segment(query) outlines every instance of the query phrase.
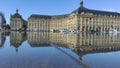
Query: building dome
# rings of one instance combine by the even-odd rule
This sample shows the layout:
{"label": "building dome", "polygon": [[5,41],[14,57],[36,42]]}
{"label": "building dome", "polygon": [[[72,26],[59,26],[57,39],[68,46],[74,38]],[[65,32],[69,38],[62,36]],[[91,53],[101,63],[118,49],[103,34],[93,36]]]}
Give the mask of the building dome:
{"label": "building dome", "polygon": [[13,17],[11,18],[22,18],[20,14],[18,13],[18,9],[17,9],[15,14],[11,16]]}
{"label": "building dome", "polygon": [[107,11],[99,10],[89,9],[84,7],[83,4],[83,0],[81,0],[80,4],[81,6],[77,9],[72,12],[73,13],[75,13],[80,14],[84,12],[85,13],[91,13],[95,15],[100,15],[104,16],[104,15],[108,16],[112,16],[110,15],[115,16],[120,16],[120,13]]}
{"label": "building dome", "polygon": [[83,12],[89,12],[89,9],[88,9],[84,7],[79,7],[79,8],[73,11],[72,13],[76,13],[81,14]]}

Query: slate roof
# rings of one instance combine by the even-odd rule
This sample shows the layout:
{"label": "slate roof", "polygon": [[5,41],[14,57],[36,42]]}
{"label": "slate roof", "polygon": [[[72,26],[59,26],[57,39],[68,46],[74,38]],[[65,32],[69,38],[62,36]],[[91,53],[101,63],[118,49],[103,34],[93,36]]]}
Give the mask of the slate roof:
{"label": "slate roof", "polygon": [[33,14],[28,18],[64,18],[68,16],[69,14],[57,15],[52,15],[54,16],[50,15],[52,16],[48,15],[43,15]]}
{"label": "slate roof", "polygon": [[16,14],[12,15],[12,18],[22,18],[22,16],[18,13],[14,13]]}
{"label": "slate roof", "polygon": [[29,17],[32,18],[51,18],[51,16],[47,15],[43,15],[33,14]]}
{"label": "slate roof", "polygon": [[53,18],[63,18],[68,17],[69,14],[64,14],[62,15],[55,15],[51,17]]}
{"label": "slate roof", "polygon": [[120,16],[120,13],[116,12],[105,11],[97,10],[90,9],[80,6],[82,7],[80,7],[71,13],[76,13],[81,14],[82,12],[87,13],[93,13],[95,15],[104,15],[111,16],[109,15],[116,16]]}
{"label": "slate roof", "polygon": [[[116,12],[105,11],[99,10],[90,9],[86,8],[83,6],[82,7],[82,3],[81,1],[81,6],[77,9],[72,12],[72,13],[76,13],[81,14],[82,12],[87,13],[93,13],[95,15],[101,15],[105,16],[104,15],[108,16],[112,16],[110,15],[115,16],[120,16],[120,13]],[[43,15],[33,14],[28,18],[64,18],[69,16],[70,14],[56,15],[51,16],[49,15]]]}

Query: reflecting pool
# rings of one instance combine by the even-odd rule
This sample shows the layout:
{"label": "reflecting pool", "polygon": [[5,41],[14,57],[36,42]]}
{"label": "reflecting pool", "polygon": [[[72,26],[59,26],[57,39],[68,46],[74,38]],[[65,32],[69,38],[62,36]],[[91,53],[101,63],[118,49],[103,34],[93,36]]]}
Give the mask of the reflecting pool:
{"label": "reflecting pool", "polygon": [[72,34],[74,33],[65,34],[61,33],[43,32],[1,32],[0,35],[0,68],[120,68],[120,34],[113,34],[93,33],[95,34],[86,33]]}

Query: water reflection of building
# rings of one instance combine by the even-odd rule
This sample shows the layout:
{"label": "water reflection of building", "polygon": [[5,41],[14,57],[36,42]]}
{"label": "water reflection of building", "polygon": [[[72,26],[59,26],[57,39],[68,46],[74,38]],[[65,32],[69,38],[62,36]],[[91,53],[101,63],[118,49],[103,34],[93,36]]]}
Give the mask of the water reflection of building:
{"label": "water reflection of building", "polygon": [[54,44],[63,46],[71,48],[76,47],[76,46],[78,43],[78,35],[76,34],[69,34],[55,33],[50,33],[50,37],[49,41]]}
{"label": "water reflection of building", "polygon": [[5,33],[1,32],[0,33],[0,47],[3,47],[6,39],[6,37]]}
{"label": "water reflection of building", "polygon": [[47,43],[49,39],[49,33],[47,32],[28,32],[27,34],[27,38],[28,42],[32,47],[37,47],[42,46],[46,45],[45,46],[49,43]]}
{"label": "water reflection of building", "polygon": [[106,52],[120,50],[120,44],[119,46],[120,42],[120,34],[115,34],[117,35],[111,34],[91,34],[87,33],[75,34],[66,34],[54,33],[56,34],[52,33],[50,35],[50,39],[49,39],[52,43],[56,45],[61,45],[61,47],[63,43],[64,45],[64,46],[69,48],[79,53],[88,53],[92,52],[90,53],[101,52]]}
{"label": "water reflection of building", "polygon": [[115,51],[120,49],[120,34],[104,34],[100,33],[96,34],[83,33],[77,34],[69,34],[71,33],[67,34],[57,33],[41,32],[27,32],[27,36],[26,38],[26,33],[15,32],[11,32],[10,37],[11,46],[12,44],[16,49],[17,51],[17,49],[22,43],[27,38],[29,44],[33,47],[49,46],[47,45],[50,43],[57,45],[55,46],[60,46],[69,48],[74,51],[78,53],[82,53],[81,52],[85,54],[86,53],[102,52],[103,50],[103,52],[106,51],[106,52],[109,51]]}
{"label": "water reflection of building", "polygon": [[54,44],[58,44],[57,43],[61,44],[65,44],[66,42],[66,38],[67,40],[66,35],[67,34],[55,33],[50,33],[50,37],[49,41]]}
{"label": "water reflection of building", "polygon": [[10,35],[10,41],[11,45],[15,47],[17,52],[20,45],[21,47],[21,45],[23,42],[23,40],[24,42],[26,38],[25,34],[23,37],[23,33],[19,32],[11,32]]}
{"label": "water reflection of building", "polygon": [[119,46],[120,42],[120,38],[119,40],[120,36],[120,34],[115,35],[115,37],[112,33],[111,35],[109,34],[96,34],[98,35],[94,34],[88,34],[81,37],[85,39],[79,41],[82,41],[82,45],[78,46],[75,48],[74,47],[74,52],[75,50],[78,54],[82,55],[92,53],[97,53],[108,52],[119,51],[120,49],[120,44]]}
{"label": "water reflection of building", "polygon": [[76,51],[79,50],[84,51],[91,50],[108,49],[119,48],[120,46],[119,47],[120,41],[120,34],[115,34],[117,35],[111,34],[104,34],[100,33],[96,34],[83,33],[77,34],[66,34],[58,33],[42,32],[27,32],[27,36],[26,38],[26,34],[18,32],[11,32],[10,37],[12,46],[13,45],[15,45],[16,48],[20,46],[23,41],[27,38],[29,44],[34,47],[48,44],[48,43],[52,43],[56,45],[59,45],[64,46]]}
{"label": "water reflection of building", "polygon": [[71,48],[69,49],[78,50],[84,50],[82,51],[87,50],[97,50],[97,48],[101,48],[105,49],[107,48],[111,48],[113,47],[114,49],[114,45],[116,47],[118,46],[119,48],[120,41],[119,36],[120,34],[115,34],[117,35],[111,34],[104,34],[100,33],[96,34],[83,33],[77,34],[67,34],[57,33],[41,32],[29,32],[27,33],[28,35],[27,39],[30,44],[33,45],[40,45],[45,44],[50,42],[56,45],[60,45],[63,46]]}

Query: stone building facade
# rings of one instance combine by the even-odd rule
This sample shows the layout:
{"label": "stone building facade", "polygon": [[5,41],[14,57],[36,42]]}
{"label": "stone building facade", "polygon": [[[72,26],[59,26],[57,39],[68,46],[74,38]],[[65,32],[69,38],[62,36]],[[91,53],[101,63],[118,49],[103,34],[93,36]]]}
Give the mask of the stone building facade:
{"label": "stone building facade", "polygon": [[26,30],[35,31],[49,31],[50,26],[51,16],[41,15],[32,14],[28,19],[28,29]]}
{"label": "stone building facade", "polygon": [[96,10],[85,8],[83,5],[83,1],[80,2],[80,7],[72,12],[68,14],[60,15],[49,16],[45,15],[31,15],[28,19],[28,30],[32,30],[41,31],[39,30],[48,31],[58,31],[63,30],[65,29],[70,31],[73,30],[78,30],[83,32],[90,31],[95,31],[99,32],[104,31],[112,31],[114,29],[118,31],[120,31],[120,13],[107,11]]}
{"label": "stone building facade", "polygon": [[0,13],[0,30],[5,30],[6,22],[4,14],[1,12]]}
{"label": "stone building facade", "polygon": [[25,30],[27,26],[27,23],[18,12],[18,9],[17,9],[15,14],[10,16],[10,24],[11,30]]}

